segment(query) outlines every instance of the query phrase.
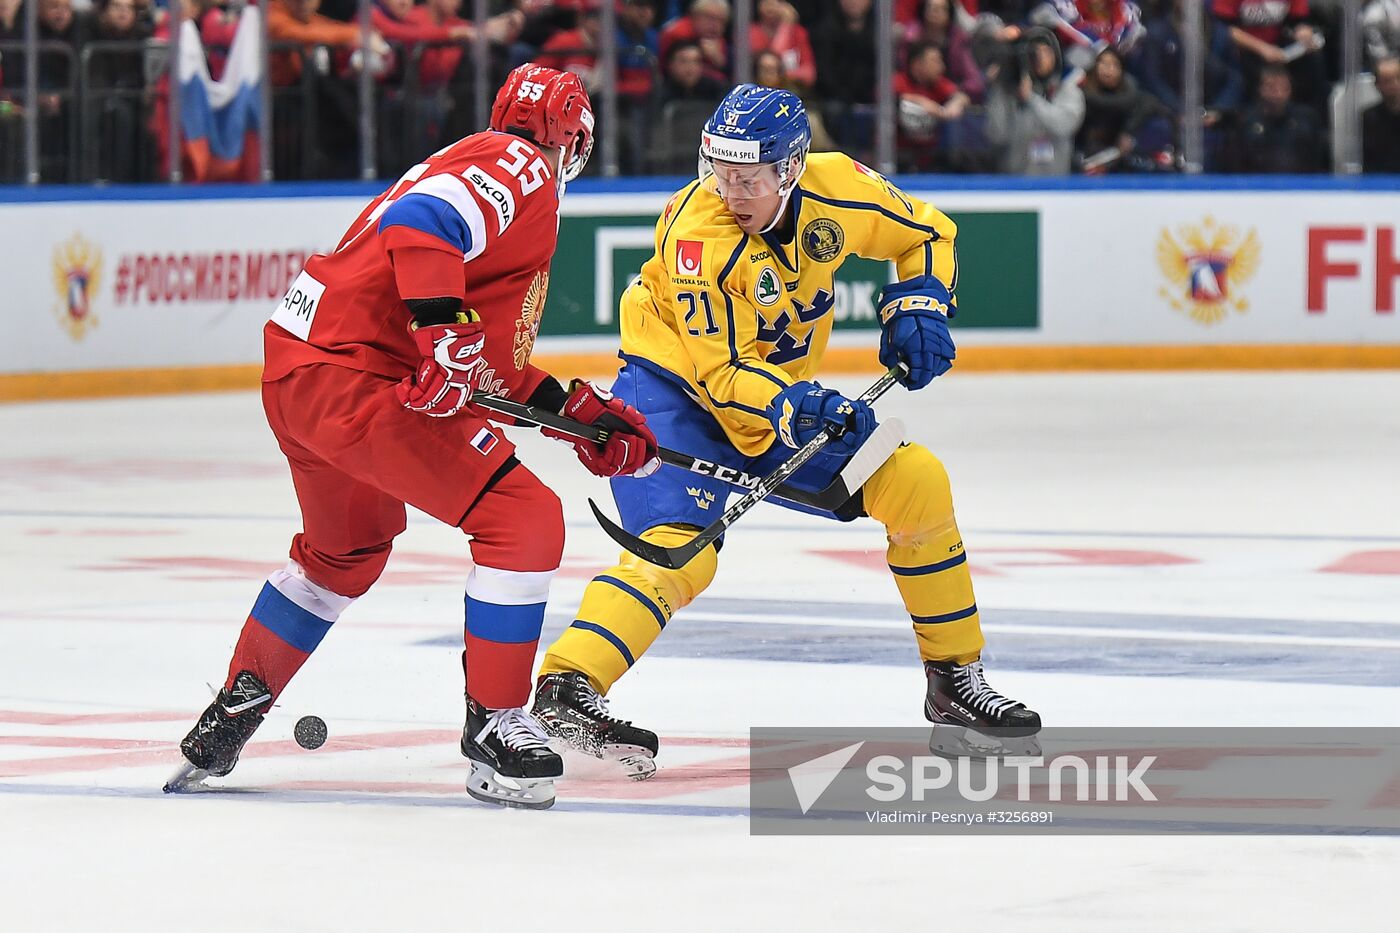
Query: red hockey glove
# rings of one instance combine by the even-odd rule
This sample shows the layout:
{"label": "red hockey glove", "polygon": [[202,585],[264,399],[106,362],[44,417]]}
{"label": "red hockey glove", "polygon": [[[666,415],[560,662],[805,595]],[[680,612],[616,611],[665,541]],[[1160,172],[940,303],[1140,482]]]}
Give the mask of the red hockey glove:
{"label": "red hockey glove", "polygon": [[485,339],[484,330],[474,312],[467,311],[460,314],[458,323],[414,326],[413,336],[422,360],[414,375],[404,378],[396,388],[399,400],[407,409],[436,417],[445,417],[457,413],[478,389],[476,381],[488,368],[482,355]]}
{"label": "red hockey glove", "polygon": [[607,392],[582,380],[574,380],[570,386],[570,395],[559,413],[582,423],[603,428],[610,432],[606,441],[600,445],[542,428],[543,434],[572,444],[584,466],[596,475],[606,477],[630,475],[640,477],[648,476],[661,465],[657,455],[657,442],[642,413]]}

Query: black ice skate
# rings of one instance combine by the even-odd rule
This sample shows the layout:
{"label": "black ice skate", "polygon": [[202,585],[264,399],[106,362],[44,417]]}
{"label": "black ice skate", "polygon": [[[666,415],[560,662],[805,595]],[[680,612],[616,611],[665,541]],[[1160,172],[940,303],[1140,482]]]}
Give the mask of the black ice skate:
{"label": "black ice skate", "polygon": [[563,759],[546,745],[548,737],[529,713],[520,708],[490,710],[468,696],[466,724],[461,741],[461,752],[472,762],[466,788],[469,795],[480,801],[504,806],[537,809],[549,808],[556,802],[554,780],[563,774]]}
{"label": "black ice skate", "polygon": [[234,679],[232,687],[222,690],[179,745],[185,761],[162,789],[168,794],[202,782],[205,777],[224,777],[232,771],[244,746],[262,722],[272,703],[272,694],[259,678],[249,671],[241,671]]}
{"label": "black ice skate", "polygon": [[659,746],[657,734],[611,716],[605,699],[595,690],[585,674],[577,672],[546,674],[538,679],[533,710],[535,718],[550,736],[581,752],[597,758],[619,762],[630,779],[640,781],[651,777],[656,773],[655,757]]}
{"label": "black ice skate", "polygon": [[1041,747],[1035,736],[1042,726],[1040,716],[1022,703],[1000,694],[986,683],[981,660],[963,665],[950,662],[925,661],[928,683],[924,709],[925,717],[935,724],[929,748],[935,753],[955,757],[1000,757],[1039,756]]}

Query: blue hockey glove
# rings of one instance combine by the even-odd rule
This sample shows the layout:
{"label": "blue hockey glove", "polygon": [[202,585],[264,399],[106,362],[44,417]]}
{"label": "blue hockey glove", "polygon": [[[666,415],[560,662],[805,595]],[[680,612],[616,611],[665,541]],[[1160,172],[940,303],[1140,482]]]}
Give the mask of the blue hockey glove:
{"label": "blue hockey glove", "polygon": [[825,450],[838,453],[854,453],[878,426],[874,412],[867,402],[847,399],[834,390],[824,388],[812,382],[798,382],[779,393],[768,408],[768,415],[780,440],[788,447],[801,448],[829,426],[841,428],[845,431],[829,442]]}
{"label": "blue hockey glove", "polygon": [[926,275],[886,286],[881,293],[879,315],[882,328],[879,359],[883,366],[892,367],[899,362],[905,363],[910,371],[900,381],[911,390],[923,389],[933,378],[948,372],[955,356],[955,348],[947,322],[957,314],[947,287],[933,275]]}

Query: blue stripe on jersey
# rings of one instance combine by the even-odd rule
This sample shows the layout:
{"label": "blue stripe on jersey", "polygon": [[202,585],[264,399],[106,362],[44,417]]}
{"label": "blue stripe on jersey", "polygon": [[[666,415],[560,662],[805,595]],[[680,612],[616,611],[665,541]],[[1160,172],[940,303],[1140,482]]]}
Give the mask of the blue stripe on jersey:
{"label": "blue stripe on jersey", "polygon": [[251,616],[285,642],[298,650],[308,654],[313,652],[330,629],[332,623],[322,619],[293,602],[274,587],[271,582],[266,582],[252,609]]}
{"label": "blue stripe on jersey", "polygon": [[907,218],[902,217],[880,205],[871,202],[853,201],[833,199],[806,192],[806,196],[821,203],[840,208],[877,211],[887,217],[913,229],[930,234],[936,240],[940,238],[938,232],[932,227],[917,223]]}
{"label": "blue stripe on jersey", "polygon": [[380,219],[378,232],[382,233],[389,226],[403,226],[432,235],[450,244],[458,251],[464,254],[468,253],[473,245],[470,230],[466,222],[452,205],[445,201],[430,195],[410,191],[390,205]]}
{"label": "blue stripe on jersey", "polygon": [[925,241],[923,245],[924,251],[924,258],[925,266],[924,275],[933,275],[932,241]]}
{"label": "blue stripe on jersey", "polygon": [[705,393],[711,405],[716,408],[731,408],[752,415],[763,418],[769,418],[766,411],[750,407],[738,402],[726,402],[715,399],[704,382],[700,380],[699,386]]}
{"label": "blue stripe on jersey", "polygon": [[736,360],[731,360],[731,366],[741,370],[755,374],[767,379],[772,382],[781,390],[785,390],[789,385],[770,372],[759,368],[748,365]]}
{"label": "blue stripe on jersey", "polygon": [[600,575],[595,577],[595,581],[609,584],[624,592],[638,601],[650,611],[657,621],[660,628],[665,629],[666,619],[662,610],[638,590],[623,581],[608,575]]}
{"label": "blue stripe on jersey", "polygon": [[620,653],[629,668],[635,663],[635,659],[626,645],[618,636],[602,626],[595,623],[579,620],[575,620],[570,627],[592,632],[604,638]]}
{"label": "blue stripe on jersey", "polygon": [[947,614],[935,616],[912,616],[913,622],[917,624],[939,624],[957,621],[967,618],[977,613],[978,607],[974,604],[968,608]]}
{"label": "blue stripe on jersey", "polygon": [[477,600],[468,595],[465,599],[466,611],[466,628],[475,637],[499,643],[519,644],[538,641],[545,613],[545,603],[518,605],[501,605]]}
{"label": "blue stripe on jersey", "polygon": [[889,565],[893,574],[903,576],[913,576],[933,574],[958,566],[966,562],[967,558],[965,551],[954,557],[937,563],[914,567],[900,567]]}
{"label": "blue stripe on jersey", "polygon": [[744,252],[747,244],[746,239],[740,239],[727,263],[723,268],[716,280],[716,286],[723,296],[726,304],[726,311],[728,327],[728,342],[732,361],[739,358],[736,341],[734,307],[732,298],[723,288],[723,282]]}
{"label": "blue stripe on jersey", "polygon": [[[797,267],[788,258],[786,249],[771,231],[762,234],[762,239],[776,258],[780,261],[782,265],[790,271],[796,273]],[[798,208],[793,207],[793,217],[799,217]]]}

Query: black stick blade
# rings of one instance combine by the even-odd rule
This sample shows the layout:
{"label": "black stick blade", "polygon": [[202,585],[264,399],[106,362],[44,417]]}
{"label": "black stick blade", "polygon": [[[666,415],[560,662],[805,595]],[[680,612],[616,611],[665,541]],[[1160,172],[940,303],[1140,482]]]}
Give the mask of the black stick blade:
{"label": "black stick blade", "polygon": [[626,550],[648,562],[667,569],[679,569],[696,556],[704,547],[695,548],[692,541],[674,548],[666,548],[650,543],[630,534],[607,517],[590,497],[588,502],[595,517],[605,532],[618,544]]}

